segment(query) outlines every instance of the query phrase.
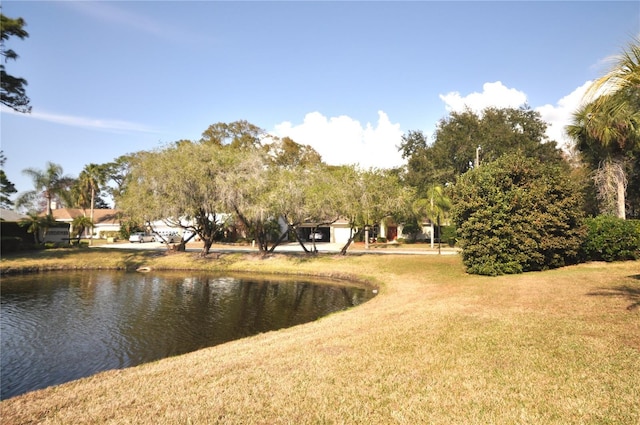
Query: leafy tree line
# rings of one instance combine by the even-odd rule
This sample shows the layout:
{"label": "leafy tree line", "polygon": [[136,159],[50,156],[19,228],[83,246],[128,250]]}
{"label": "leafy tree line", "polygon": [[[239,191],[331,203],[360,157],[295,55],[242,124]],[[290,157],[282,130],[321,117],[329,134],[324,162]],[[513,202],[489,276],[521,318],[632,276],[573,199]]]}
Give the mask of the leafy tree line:
{"label": "leafy tree line", "polygon": [[[204,255],[224,231],[241,232],[255,239],[261,251],[267,252],[286,239],[299,237],[297,230],[300,225],[326,226],[343,217],[350,223],[351,237],[342,252],[366,226],[392,215],[399,222],[409,223],[428,217],[438,225],[453,218],[465,248],[463,256],[470,272],[491,274],[536,270],[566,264],[578,260],[576,243],[584,233],[581,220],[584,215],[582,181],[551,143],[544,138],[544,124],[535,113],[523,108],[514,110],[492,110],[482,115],[467,112],[442,120],[433,145],[419,144],[410,153],[408,144],[403,147],[409,158],[406,170],[362,170],[355,166],[327,166],[311,147],[300,145],[289,139],[270,139],[259,129],[246,121],[213,124],[198,141],[180,140],[163,149],[126,155],[104,165],[88,164],[78,179],[69,179],[56,164],[49,164],[45,170],[26,169],[38,191],[21,195],[19,204],[39,193],[46,206],[56,196],[65,205],[90,209],[96,205],[97,194],[108,188],[118,207],[126,212],[128,222],[144,227],[157,220],[164,220],[170,225],[183,227],[187,234],[201,237]],[[504,129],[479,140],[477,130],[487,118],[495,128],[501,121],[497,117],[502,117]],[[467,157],[476,154],[479,141],[486,144],[479,164],[468,158],[466,164],[449,155],[453,152],[466,152]],[[439,166],[419,168],[414,164],[426,164],[440,160]],[[469,133],[462,133],[459,119],[462,115]],[[439,185],[438,175],[455,181]],[[92,226],[90,216],[76,226]],[[432,174],[435,169],[449,170],[445,173]],[[516,125],[511,122],[514,116],[522,118]],[[468,141],[466,148],[458,142],[461,138]],[[422,171],[424,177],[412,181]],[[538,130],[524,133],[526,127]]]}
{"label": "leafy tree line", "polygon": [[354,166],[331,167],[323,163],[319,154],[309,146],[299,145],[290,139],[274,140],[266,136],[262,130],[244,121],[228,124],[220,123],[210,126],[199,141],[179,141],[164,149],[136,154],[132,159],[123,190],[116,198],[116,203],[135,221],[147,225],[160,219],[173,226],[182,227],[188,234],[197,235],[203,242],[203,255],[207,254],[212,244],[224,229],[244,233],[254,238],[262,252],[272,251],[278,244],[289,237],[296,238],[306,252],[308,247],[299,238],[298,226],[304,224],[316,227],[329,225],[340,219],[347,219],[352,229],[352,239],[364,227],[404,209],[408,203],[411,193],[401,186],[396,175],[385,170],[361,170]]}
{"label": "leafy tree line", "polygon": [[[28,168],[22,171],[33,180],[34,189],[20,194],[16,201],[16,207],[29,210],[29,226],[34,235],[52,225],[52,204],[83,209],[86,214],[74,220],[73,226],[79,234],[93,226],[93,209],[107,206],[101,198],[108,193],[114,200],[116,207],[125,213],[122,220],[129,229],[147,228],[152,222],[162,220],[171,226],[182,227],[188,235],[197,236],[203,241],[203,254],[207,254],[213,242],[225,232],[243,233],[256,240],[261,251],[267,252],[288,238],[297,239],[306,251],[310,251],[299,237],[298,226],[327,226],[340,219],[347,219],[352,235],[343,249],[344,254],[349,245],[365,227],[406,209],[411,202],[412,192],[401,186],[397,173],[378,169],[363,170],[356,166],[329,166],[323,163],[319,154],[310,146],[298,144],[289,138],[280,139],[267,136],[264,131],[245,121],[230,123],[217,123],[209,127],[198,141],[180,140],[163,149],[138,152],[120,157],[107,164],[87,164],[77,179],[65,175],[60,165],[47,163],[45,169]],[[187,241],[183,239],[181,249]]]}

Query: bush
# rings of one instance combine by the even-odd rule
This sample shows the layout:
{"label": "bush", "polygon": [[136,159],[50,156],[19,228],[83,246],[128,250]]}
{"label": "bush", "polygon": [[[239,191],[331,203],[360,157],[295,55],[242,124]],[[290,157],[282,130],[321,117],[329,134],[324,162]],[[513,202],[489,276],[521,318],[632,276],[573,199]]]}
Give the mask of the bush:
{"label": "bush", "polygon": [[407,235],[407,241],[411,242],[415,242],[419,233],[421,233],[422,229],[418,223],[415,218],[410,221],[404,224],[402,231],[402,235]]}
{"label": "bush", "polygon": [[457,243],[457,232],[455,226],[441,226],[440,234],[440,239],[442,243],[445,243],[452,247]]}
{"label": "bush", "polygon": [[121,233],[120,231],[104,231],[102,232],[101,233],[101,239],[114,238],[112,239],[116,240],[120,237]]}
{"label": "bush", "polygon": [[572,179],[568,167],[555,164],[544,164],[536,159],[513,154],[504,156],[496,161],[470,171],[459,177],[453,189],[453,215],[463,247],[463,261],[469,273],[488,275],[508,274],[559,267],[578,261],[585,230],[583,223],[582,198]]}
{"label": "bush", "polygon": [[606,215],[602,215],[586,220],[588,231],[583,247],[583,253],[585,260],[613,261],[622,260],[634,260],[640,258],[640,221],[634,220],[625,220],[614,216]]}

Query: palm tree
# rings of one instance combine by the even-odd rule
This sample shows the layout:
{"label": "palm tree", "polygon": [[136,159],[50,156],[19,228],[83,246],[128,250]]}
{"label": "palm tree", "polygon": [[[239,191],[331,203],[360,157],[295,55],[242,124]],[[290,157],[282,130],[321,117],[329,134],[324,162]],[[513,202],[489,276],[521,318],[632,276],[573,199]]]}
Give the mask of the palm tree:
{"label": "palm tree", "polygon": [[83,215],[79,215],[73,219],[72,223],[73,233],[77,238],[78,247],[80,244],[80,240],[83,233],[86,228],[93,228],[93,222],[90,218]]}
{"label": "palm tree", "polygon": [[48,162],[45,170],[41,170],[30,168],[23,170],[23,173],[31,177],[34,185],[34,190],[22,194],[16,202],[17,206],[24,205],[41,194],[45,197],[47,203],[46,212],[47,217],[52,215],[52,200],[70,187],[73,179],[63,175],[63,170],[61,166],[50,162]]}
{"label": "palm tree", "polygon": [[96,193],[100,192],[107,179],[105,167],[91,163],[86,166],[79,176],[78,183],[80,190],[80,197],[86,199],[87,193],[90,201],[90,220],[91,224],[90,243],[91,244],[93,236],[93,231],[94,213]]}
{"label": "palm tree", "polygon": [[42,231],[43,238],[46,237],[47,230],[55,223],[52,216],[48,215],[43,217],[36,212],[29,212],[25,218],[19,222],[19,225],[23,227],[27,227],[27,232],[34,234],[34,241],[36,245],[41,244],[40,238],[40,234]]}
{"label": "palm tree", "polygon": [[[428,197],[416,200],[413,205],[414,212],[419,216],[426,216],[432,223],[431,240],[432,248],[433,246],[434,233],[433,224],[435,220],[438,230],[438,234],[441,234],[441,222],[447,218],[448,214],[452,207],[452,202],[445,194],[442,186],[436,185],[432,185],[427,192],[427,196]],[[441,254],[441,238],[439,238],[438,247],[438,253]]]}
{"label": "palm tree", "polygon": [[572,124],[567,127],[567,132],[574,140],[584,159],[597,169],[595,178],[600,200],[604,203],[604,211],[615,211],[618,217],[626,218],[625,200],[627,177],[625,170],[627,155],[640,148],[640,39],[636,39],[618,58],[613,68],[606,74],[594,82],[586,92],[584,99],[587,103],[574,113]]}
{"label": "palm tree", "polygon": [[619,92],[624,92],[628,90],[634,91],[636,96],[640,85],[640,37],[636,37],[628,46],[628,47],[617,59],[610,71],[592,83],[585,95],[585,100],[590,101],[606,101],[607,97]]}

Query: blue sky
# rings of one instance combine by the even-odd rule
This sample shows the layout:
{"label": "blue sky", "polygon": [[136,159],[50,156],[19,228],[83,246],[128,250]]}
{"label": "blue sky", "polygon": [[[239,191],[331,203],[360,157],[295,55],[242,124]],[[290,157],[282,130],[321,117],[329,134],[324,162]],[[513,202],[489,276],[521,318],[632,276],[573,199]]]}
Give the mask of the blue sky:
{"label": "blue sky", "polygon": [[24,17],[30,37],[24,40],[11,39],[7,45],[21,56],[7,65],[8,73],[27,79],[33,111],[28,116],[1,109],[1,148],[7,158],[4,171],[20,192],[32,189],[32,183],[21,171],[28,167],[44,169],[47,161],[62,165],[66,174],[76,177],[87,163],[105,163],[127,153],[158,148],[180,139],[197,139],[211,123],[246,120],[277,136],[290,136],[299,143],[312,145],[328,163],[357,163],[364,167],[389,167],[403,164],[397,150],[401,135],[412,129],[432,134],[439,119],[466,106],[479,110],[489,105],[516,107],[526,102],[550,124],[549,135],[564,144],[562,130],[588,83],[608,70],[611,61],[640,31],[640,2],[618,2],[518,2],[429,2],[319,2],[113,1],[109,2],[3,1],[2,12],[9,17]]}

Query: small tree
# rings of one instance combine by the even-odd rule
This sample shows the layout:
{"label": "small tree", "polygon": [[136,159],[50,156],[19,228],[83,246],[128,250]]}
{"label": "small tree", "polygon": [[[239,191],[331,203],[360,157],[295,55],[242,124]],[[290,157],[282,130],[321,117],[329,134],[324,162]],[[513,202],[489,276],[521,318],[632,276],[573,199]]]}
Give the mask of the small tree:
{"label": "small tree", "polygon": [[72,222],[73,234],[77,239],[78,247],[80,244],[80,240],[84,231],[88,228],[93,229],[93,222],[91,218],[84,215],[80,215],[75,217]]}
{"label": "small tree", "polygon": [[382,221],[385,217],[397,217],[411,207],[409,200],[413,198],[413,190],[402,186],[395,171],[378,169],[360,170],[355,167],[341,167],[340,182],[333,190],[333,196],[337,197],[340,216],[346,218],[350,224],[350,238],[341,250],[341,254],[345,255],[350,245],[358,234],[363,230],[365,231],[365,244],[368,244],[366,232],[371,226]]}
{"label": "small tree", "polygon": [[568,166],[545,164],[534,158],[526,158],[521,155],[511,154],[484,166],[467,172],[458,179],[453,189],[453,218],[463,245],[463,261],[469,273],[489,275],[516,273],[558,267],[577,261],[579,252],[585,233],[582,208],[582,196],[572,179]]}
{"label": "small tree", "polygon": [[[27,213],[27,217],[19,222],[19,226],[26,227],[27,233],[32,233],[34,236],[34,243],[37,245],[41,243],[46,236],[48,229],[54,225],[55,225],[55,221],[51,215],[41,216],[36,212],[30,211],[32,212]],[[40,239],[40,235],[42,235],[42,240]]]}
{"label": "small tree", "polygon": [[[445,195],[444,190],[441,186],[432,185],[427,192],[427,197],[415,201],[413,205],[415,214],[418,216],[426,216],[432,222],[431,243],[433,249],[434,236],[433,225],[434,221],[438,229],[438,234],[441,234],[441,226],[442,220],[446,219],[452,207],[451,200]],[[441,254],[441,238],[439,238],[438,245],[438,253]]]}
{"label": "small tree", "polygon": [[91,163],[85,166],[80,175],[76,183],[80,194],[80,198],[88,201],[90,208],[89,225],[91,228],[90,244],[92,244],[93,234],[94,210],[96,206],[96,196],[99,194],[107,179],[107,167]]}
{"label": "small tree", "polygon": [[220,158],[215,151],[218,147],[187,143],[172,146],[166,149],[152,152],[139,153],[132,161],[126,184],[126,189],[117,199],[118,205],[126,214],[128,219],[145,227],[154,221],[163,220],[173,227],[181,227],[187,232],[198,235],[203,242],[202,256],[207,255],[212,244],[220,229],[220,221],[221,203],[216,180],[218,169],[216,162]]}

